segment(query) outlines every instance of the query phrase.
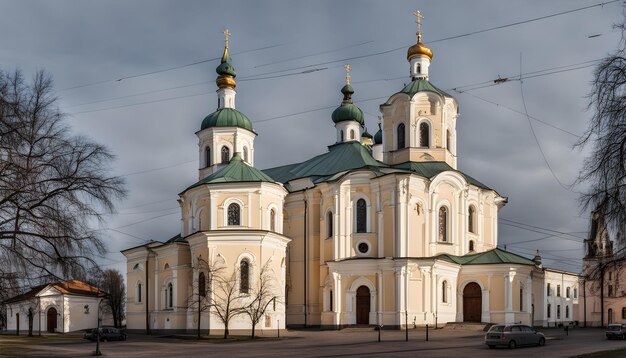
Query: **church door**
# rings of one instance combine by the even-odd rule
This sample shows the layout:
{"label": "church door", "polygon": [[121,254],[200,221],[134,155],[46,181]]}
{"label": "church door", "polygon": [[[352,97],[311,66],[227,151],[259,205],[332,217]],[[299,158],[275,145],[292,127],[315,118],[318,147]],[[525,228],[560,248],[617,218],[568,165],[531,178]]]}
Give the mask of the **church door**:
{"label": "church door", "polygon": [[357,290],[356,299],[356,324],[369,324],[370,302],[370,291],[368,287],[364,286],[360,286]]}
{"label": "church door", "polygon": [[57,327],[57,310],[53,307],[48,310],[47,315],[47,331],[50,332],[55,332],[55,331]]}
{"label": "church door", "polygon": [[482,300],[482,294],[480,286],[475,282],[467,284],[463,291],[463,314],[464,322],[481,322]]}

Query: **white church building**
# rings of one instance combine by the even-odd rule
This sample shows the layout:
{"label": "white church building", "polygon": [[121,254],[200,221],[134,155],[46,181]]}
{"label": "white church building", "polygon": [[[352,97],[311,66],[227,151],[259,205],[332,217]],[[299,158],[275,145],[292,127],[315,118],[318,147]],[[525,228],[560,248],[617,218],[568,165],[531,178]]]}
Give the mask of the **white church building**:
{"label": "white church building", "polygon": [[[407,50],[408,83],[381,104],[379,131],[372,136],[364,129],[364,116],[348,73],[339,106],[318,125],[334,125],[337,136],[328,139],[328,151],[305,161],[262,170],[255,168],[255,138],[254,121],[236,109],[236,75],[228,49],[228,37],[216,80],[218,108],[198,124],[198,180],[179,194],[182,227],[179,234],[166,242],[155,238],[148,244],[121,251],[127,258],[128,310],[128,330],[189,331],[197,327],[198,307],[190,298],[199,293],[203,300],[213,300],[210,278],[197,268],[198,259],[236,273],[238,289],[246,301],[256,285],[262,266],[270,265],[275,279],[275,296],[281,299],[267,313],[260,326],[274,329],[289,326],[314,326],[333,329],[354,325],[384,325],[388,328],[454,322],[552,324],[576,321],[578,297],[573,295],[556,305],[552,291],[557,279],[570,285],[561,292],[579,292],[577,274],[544,269],[539,256],[531,259],[498,248],[498,215],[509,199],[494,189],[457,168],[457,121],[461,120],[457,99],[432,84],[429,74],[434,52],[422,43],[421,29],[417,29],[417,42]],[[201,312],[201,328],[224,329],[214,312]],[[244,315],[234,319],[230,329],[250,329],[250,323]],[[209,287],[198,293],[198,287]]]}

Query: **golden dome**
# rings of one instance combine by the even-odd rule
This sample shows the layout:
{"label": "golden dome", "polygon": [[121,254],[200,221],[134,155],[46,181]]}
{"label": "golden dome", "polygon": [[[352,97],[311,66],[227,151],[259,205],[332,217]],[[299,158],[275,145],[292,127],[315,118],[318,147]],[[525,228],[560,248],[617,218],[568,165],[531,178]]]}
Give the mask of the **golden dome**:
{"label": "golden dome", "polygon": [[226,87],[234,89],[236,86],[236,82],[233,76],[227,75],[221,75],[217,77],[216,82],[218,88],[222,88]]}
{"label": "golden dome", "polygon": [[407,60],[410,61],[413,57],[418,56],[425,56],[429,58],[432,62],[433,54],[432,50],[423,44],[422,45],[420,36],[418,36],[418,42],[409,48],[407,52]]}

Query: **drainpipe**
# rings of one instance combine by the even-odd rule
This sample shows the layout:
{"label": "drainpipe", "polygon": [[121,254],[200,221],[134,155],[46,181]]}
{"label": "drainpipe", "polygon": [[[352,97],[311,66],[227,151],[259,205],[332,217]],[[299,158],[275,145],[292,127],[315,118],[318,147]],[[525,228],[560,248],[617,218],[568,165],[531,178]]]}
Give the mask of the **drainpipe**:
{"label": "drainpipe", "polygon": [[304,268],[303,273],[304,271],[304,327],[307,327],[307,293],[307,263],[308,265],[307,256],[307,238],[308,234],[307,230],[308,214],[308,203],[306,197],[306,190],[304,193],[305,197],[304,202],[304,236],[303,240],[304,240],[303,244],[304,248]]}
{"label": "drainpipe", "polygon": [[584,326],[586,329],[587,325],[587,314],[586,295],[586,282],[584,278],[583,280],[583,294],[584,312]]}

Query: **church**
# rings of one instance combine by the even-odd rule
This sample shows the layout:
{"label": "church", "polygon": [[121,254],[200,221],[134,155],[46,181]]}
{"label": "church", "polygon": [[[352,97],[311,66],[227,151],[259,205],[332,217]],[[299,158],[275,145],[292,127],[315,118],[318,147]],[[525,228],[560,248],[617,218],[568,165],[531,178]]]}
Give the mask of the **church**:
{"label": "church", "polygon": [[[181,233],[164,242],[158,240],[122,251],[127,261],[127,328],[139,331],[192,331],[197,328],[223,330],[224,324],[210,308],[203,312],[194,297],[214,301],[210,275],[202,271],[200,261],[231,274],[241,301],[252,300],[262,272],[272,272],[274,299],[259,323],[259,328],[278,329],[306,326],[335,329],[353,325],[382,325],[387,328],[441,325],[451,322],[504,323],[521,322],[538,326],[576,321],[578,298],[578,274],[544,269],[539,256],[531,259],[498,249],[498,212],[509,200],[494,189],[457,169],[457,123],[459,119],[458,100],[430,82],[429,71],[434,52],[422,42],[421,17],[418,11],[417,43],[408,48],[409,83],[380,105],[379,129],[373,136],[365,130],[363,111],[354,103],[358,96],[350,83],[350,66],[346,65],[347,75],[340,102],[326,122],[336,128],[335,144],[329,145],[327,152],[305,161],[262,170],[255,168],[254,123],[236,108],[236,73],[229,53],[228,32],[221,62],[217,69],[217,109],[198,124],[198,181],[180,192]],[[228,323],[231,330],[249,330],[252,323],[247,315],[238,315]],[[551,301],[558,291],[558,306]]]}

